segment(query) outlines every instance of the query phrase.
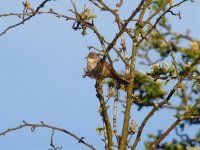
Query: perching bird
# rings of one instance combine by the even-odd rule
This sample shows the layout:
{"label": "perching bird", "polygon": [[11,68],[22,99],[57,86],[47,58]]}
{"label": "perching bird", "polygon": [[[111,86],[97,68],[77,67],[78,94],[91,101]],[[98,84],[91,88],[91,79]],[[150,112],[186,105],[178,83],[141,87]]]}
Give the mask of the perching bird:
{"label": "perching bird", "polygon": [[114,69],[108,62],[103,60],[103,59],[99,57],[99,55],[94,52],[90,52],[86,58],[87,58],[87,65],[86,72],[86,76],[89,76],[91,78],[99,79],[112,78],[118,81],[118,83],[125,85],[129,84],[127,83],[129,82],[125,80],[120,77]]}

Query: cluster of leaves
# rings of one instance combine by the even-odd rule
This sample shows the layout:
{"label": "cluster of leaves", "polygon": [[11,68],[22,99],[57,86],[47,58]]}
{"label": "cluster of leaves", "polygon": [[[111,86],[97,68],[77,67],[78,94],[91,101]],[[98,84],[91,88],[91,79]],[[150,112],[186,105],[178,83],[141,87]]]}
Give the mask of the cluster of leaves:
{"label": "cluster of leaves", "polygon": [[32,10],[31,4],[27,1],[26,1],[24,2],[23,3],[24,7],[29,10]]}
{"label": "cluster of leaves", "polygon": [[138,72],[137,71],[135,78],[135,86],[133,90],[133,93],[137,94],[137,98],[138,96],[139,98],[136,103],[137,104],[141,107],[140,108],[143,106],[152,106],[154,104],[154,100],[161,99],[159,98],[164,98],[167,92],[164,90],[163,86],[163,82],[160,80],[155,80],[144,73]]}
{"label": "cluster of leaves", "polygon": [[189,44],[189,48],[178,48],[178,49],[182,54],[182,58],[186,60],[187,61],[192,60],[197,58],[200,53],[200,41],[191,41]]}
{"label": "cluster of leaves", "polygon": [[[198,118],[192,118],[194,119],[189,119],[184,122],[186,123],[184,124],[183,123],[181,127],[183,131],[184,127],[185,124],[191,125],[195,125],[196,123],[196,125],[200,124],[200,119]],[[192,114],[192,116],[200,116],[200,107],[198,107]]]}
{"label": "cluster of leaves", "polygon": [[[160,58],[164,58],[163,59],[169,55],[169,50],[166,44],[160,36],[160,35],[155,32],[152,32],[149,36],[148,40],[147,38],[148,42],[144,42],[140,47],[140,49],[146,53],[148,53],[148,51],[153,49],[154,50],[162,57]],[[152,26],[150,26],[146,29],[149,30],[149,28]],[[143,58],[146,59],[148,57],[150,56],[148,56]],[[164,38],[165,38],[164,34],[163,37]]]}
{"label": "cluster of leaves", "polygon": [[77,19],[80,19],[80,21],[75,21],[73,25],[73,29],[76,30],[82,30],[82,34],[83,36],[87,35],[87,30],[86,32],[87,27],[86,24],[92,26],[93,26],[93,19],[95,19],[97,17],[95,13],[94,15],[94,11],[90,9],[91,8],[86,5],[84,5],[84,9],[81,13],[75,12],[74,11],[75,15],[76,13]]}
{"label": "cluster of leaves", "polygon": [[[173,52],[177,54],[177,51],[180,58],[181,56],[184,63],[191,62],[199,56],[200,52],[200,41],[191,37],[189,34],[191,32],[187,31],[185,34],[181,34],[174,32],[166,16],[162,16],[157,26],[159,27],[159,32],[158,30],[150,33],[143,43],[140,47],[140,49],[147,55],[143,55],[143,59],[149,60],[148,55],[149,51],[155,51],[161,56],[162,60],[169,56],[169,49],[166,43],[163,39],[169,40],[173,47]],[[157,0],[151,7],[154,11],[161,7],[163,0]],[[172,15],[177,16],[181,19],[181,16],[180,12],[176,13],[170,11]],[[152,26],[153,25],[149,25],[146,29],[145,34]],[[188,46],[181,46],[183,42],[188,44]],[[165,9],[167,8],[163,9],[163,12],[167,10]],[[152,64],[155,62],[150,62],[148,63]],[[160,13],[162,14],[162,10]]]}
{"label": "cluster of leaves", "polygon": [[[190,68],[191,62],[195,62],[200,55],[200,40],[195,39],[191,37],[188,30],[185,34],[181,34],[174,31],[173,30],[166,16],[162,16],[162,17],[156,27],[159,30],[155,30],[149,34],[149,35],[145,40],[140,46],[140,51],[141,64],[147,65],[151,65],[151,70],[147,74],[156,80],[158,79],[164,82],[165,85],[167,85],[168,81],[174,80],[174,81],[178,79],[175,67],[173,66],[177,65],[177,70],[180,76],[184,72]],[[182,114],[194,104],[196,100],[199,96],[200,90],[200,74],[199,65],[195,65],[191,69],[189,73],[185,75],[186,79],[176,90],[177,94],[176,95],[180,101],[179,105],[174,106],[173,103],[170,109],[174,109],[174,110],[177,115]],[[189,147],[200,146],[200,130],[193,138],[189,138],[188,133],[182,129],[183,134],[177,134],[178,138],[174,137],[174,139],[170,142],[162,143],[157,147],[158,149],[173,150],[184,150]],[[200,124],[200,120],[198,117],[182,121],[181,126],[177,127],[179,129],[184,127],[187,125],[191,126]],[[157,135],[153,134],[149,134],[149,140],[145,142],[146,149],[150,149],[151,144],[162,134],[160,130]],[[178,58],[175,63],[173,59],[170,66],[164,60],[171,60],[171,56],[169,48],[167,42],[172,45],[172,51],[175,57]],[[157,0],[151,7],[154,11],[158,9],[162,4],[164,2],[161,0]],[[192,116],[200,116],[200,108],[198,107],[192,114]],[[181,19],[181,15],[180,12],[176,13],[170,12],[172,15],[177,16]],[[147,33],[152,26],[151,24],[142,32]],[[145,79],[144,77],[139,79],[136,75],[136,82],[140,82]],[[146,107],[145,103],[140,103],[141,107]],[[151,99],[151,105],[155,102]],[[143,88],[145,85],[143,82],[142,84]],[[166,38],[166,41],[162,40]],[[150,92],[154,94],[154,91]],[[158,92],[157,88],[155,91]],[[153,60],[152,55],[154,55]],[[165,11],[166,9],[162,10]],[[138,92],[141,93],[141,91]]]}
{"label": "cluster of leaves", "polygon": [[[154,100],[161,99],[159,98],[164,98],[167,92],[164,90],[163,86],[163,82],[160,80],[155,80],[145,73],[141,72],[136,72],[135,77],[135,87],[134,85],[133,93],[135,94],[135,98],[137,99],[134,103],[141,107],[138,108],[142,108],[144,106],[151,106],[154,104]],[[114,83],[113,79],[110,79],[106,81],[103,83],[108,85],[108,87],[114,87]],[[122,88],[120,89],[125,90],[125,87],[123,86],[120,87]]]}
{"label": "cluster of leaves", "polygon": [[170,76],[172,79],[175,74],[175,69],[172,63],[170,67],[169,66],[166,62],[167,61],[163,61],[162,64],[163,65],[161,65],[157,63],[152,65],[151,68],[150,73],[147,74],[149,75],[153,78],[158,79],[162,79],[164,80],[169,79]]}

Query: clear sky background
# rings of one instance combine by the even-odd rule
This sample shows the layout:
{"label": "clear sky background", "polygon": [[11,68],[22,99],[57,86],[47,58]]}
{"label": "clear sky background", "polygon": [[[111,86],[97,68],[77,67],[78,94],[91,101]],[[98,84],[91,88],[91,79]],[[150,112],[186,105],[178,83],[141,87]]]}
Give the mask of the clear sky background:
{"label": "clear sky background", "polygon": [[[87,46],[92,45],[98,47],[99,45],[98,41],[93,33],[89,31],[87,36],[83,37],[79,31],[75,32],[71,29],[72,22],[67,22],[63,19],[59,19],[51,15],[37,15],[23,25],[16,28],[12,29],[0,38],[0,118],[1,122],[0,127],[0,131],[19,125],[24,120],[30,123],[39,123],[41,120],[48,124],[63,128],[72,132],[81,137],[86,137],[86,141],[92,144],[99,149],[103,149],[103,143],[101,140],[102,136],[97,135],[96,128],[103,124],[98,112],[99,104],[94,86],[96,81],[88,78],[82,78],[83,72],[86,62],[84,58],[88,53]],[[0,137],[0,149],[7,150],[46,150],[50,148],[50,142],[51,130],[38,128],[32,133],[29,127],[25,129],[16,131]],[[181,11],[182,19],[178,19],[178,17],[170,16],[170,21],[175,32],[185,33],[188,28],[191,32],[191,36],[200,39],[200,1],[194,3],[187,2],[175,9],[175,12]],[[157,129],[167,129],[174,119],[172,112],[163,110],[155,115],[146,126],[144,136],[141,138],[146,139],[146,133],[152,132],[156,133]],[[95,9],[99,18],[96,22],[99,29],[105,36],[110,41],[117,31],[113,26],[114,17],[104,12],[101,14]],[[56,132],[55,135],[55,146],[63,146],[63,150],[71,149],[82,150],[88,148],[80,144],[70,136]],[[22,1],[16,0],[0,0],[0,13],[21,12],[23,8]],[[45,9],[53,8],[57,11],[62,13],[69,14],[68,10],[71,6],[70,1],[56,0],[48,3]],[[136,7],[139,0],[132,2],[125,2],[125,5],[120,12],[125,20],[129,15],[131,10]],[[16,17],[0,18],[0,31],[2,31],[7,27],[19,21]],[[143,109],[142,112],[133,111],[132,115],[139,125],[150,109]],[[88,1],[77,0],[78,6],[82,11],[84,3]],[[33,7],[38,5],[41,1],[35,1],[31,1]],[[143,143],[141,142],[138,149],[143,149]],[[169,140],[173,137],[173,134],[166,139]],[[114,6],[117,1],[110,4]]]}

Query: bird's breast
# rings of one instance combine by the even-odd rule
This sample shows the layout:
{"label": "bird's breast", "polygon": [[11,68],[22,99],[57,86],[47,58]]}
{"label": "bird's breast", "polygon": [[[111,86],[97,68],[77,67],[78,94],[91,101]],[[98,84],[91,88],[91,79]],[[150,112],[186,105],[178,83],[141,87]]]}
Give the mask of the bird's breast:
{"label": "bird's breast", "polygon": [[97,65],[97,61],[93,59],[89,58],[87,59],[87,63],[89,71],[92,71],[94,68],[95,70],[95,68]]}

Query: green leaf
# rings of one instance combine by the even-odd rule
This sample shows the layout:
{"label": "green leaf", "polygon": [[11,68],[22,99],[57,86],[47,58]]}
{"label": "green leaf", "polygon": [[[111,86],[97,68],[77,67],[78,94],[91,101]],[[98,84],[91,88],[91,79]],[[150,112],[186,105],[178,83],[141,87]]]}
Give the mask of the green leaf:
{"label": "green leaf", "polygon": [[164,83],[165,86],[167,86],[167,85],[169,81],[170,80],[166,80]]}
{"label": "green leaf", "polygon": [[103,129],[102,127],[97,127],[96,130],[99,136],[100,134],[101,136]]}
{"label": "green leaf", "polygon": [[153,5],[152,8],[155,12],[157,10],[157,6],[155,5]]}
{"label": "green leaf", "polygon": [[90,19],[98,18],[97,17],[97,15],[93,14],[94,15],[90,15],[89,18]]}
{"label": "green leaf", "polygon": [[156,135],[149,133],[148,136],[150,138],[156,139],[157,138]]}
{"label": "green leaf", "polygon": [[166,72],[169,73],[171,73],[175,71],[174,67],[172,66],[168,68]]}
{"label": "green leaf", "polygon": [[172,7],[173,3],[173,1],[171,0],[169,0],[170,7]]}
{"label": "green leaf", "polygon": [[86,29],[83,29],[82,34],[83,36],[87,35],[87,33]]}

